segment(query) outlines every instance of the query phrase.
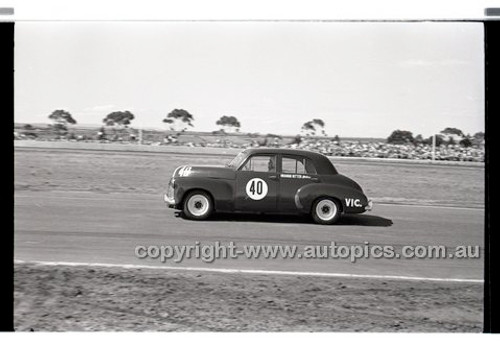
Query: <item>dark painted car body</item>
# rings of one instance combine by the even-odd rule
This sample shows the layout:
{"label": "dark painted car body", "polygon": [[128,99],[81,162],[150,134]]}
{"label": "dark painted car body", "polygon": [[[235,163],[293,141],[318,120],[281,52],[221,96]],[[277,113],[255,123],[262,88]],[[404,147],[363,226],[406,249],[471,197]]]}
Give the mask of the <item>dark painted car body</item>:
{"label": "dark painted car body", "polygon": [[[315,201],[322,197],[330,197],[338,202],[342,213],[362,213],[371,209],[371,202],[365,195],[361,187],[353,180],[339,173],[329,159],[325,156],[314,152],[290,149],[271,149],[260,148],[243,150],[225,167],[197,166],[180,166],[173,173],[164,200],[170,208],[183,209],[184,198],[194,190],[207,192],[213,203],[213,210],[220,212],[297,213],[310,214]],[[266,159],[268,163],[267,168],[262,164]]]}

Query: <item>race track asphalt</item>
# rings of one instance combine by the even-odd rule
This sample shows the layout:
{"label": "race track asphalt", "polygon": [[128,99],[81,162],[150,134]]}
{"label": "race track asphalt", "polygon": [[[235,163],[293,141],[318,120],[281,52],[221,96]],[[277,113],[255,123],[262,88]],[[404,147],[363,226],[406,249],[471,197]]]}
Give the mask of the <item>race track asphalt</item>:
{"label": "race track asphalt", "polygon": [[[27,261],[74,262],[188,267],[223,268],[246,270],[266,270],[335,273],[359,275],[401,276],[435,278],[483,279],[484,257],[484,209],[376,204],[371,212],[360,215],[343,217],[339,225],[329,226],[316,225],[301,217],[285,216],[236,215],[232,214],[217,215],[208,222],[189,221],[175,215],[174,211],[165,207],[161,195],[139,194],[109,194],[88,192],[26,191],[15,192],[15,260]],[[332,241],[339,245],[390,245],[398,247],[406,245],[442,245],[453,248],[459,245],[481,246],[481,257],[477,259],[361,259],[356,261],[333,259],[249,259],[243,258],[218,260],[208,263],[198,259],[188,259],[176,264],[172,260],[162,263],[158,260],[136,258],[134,251],[137,245],[193,245],[197,242],[207,244],[217,242],[225,245],[232,241],[239,247],[245,245],[296,245],[300,248],[309,245],[329,245]]]}

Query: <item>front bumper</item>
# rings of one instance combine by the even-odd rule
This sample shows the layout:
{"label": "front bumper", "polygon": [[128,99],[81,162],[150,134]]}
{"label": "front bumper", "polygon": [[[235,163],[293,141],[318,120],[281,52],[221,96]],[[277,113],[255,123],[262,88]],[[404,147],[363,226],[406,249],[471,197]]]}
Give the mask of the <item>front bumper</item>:
{"label": "front bumper", "polygon": [[174,208],[176,204],[175,203],[175,199],[173,198],[169,198],[166,193],[165,195],[164,193],[163,198],[164,202],[166,203],[169,208]]}

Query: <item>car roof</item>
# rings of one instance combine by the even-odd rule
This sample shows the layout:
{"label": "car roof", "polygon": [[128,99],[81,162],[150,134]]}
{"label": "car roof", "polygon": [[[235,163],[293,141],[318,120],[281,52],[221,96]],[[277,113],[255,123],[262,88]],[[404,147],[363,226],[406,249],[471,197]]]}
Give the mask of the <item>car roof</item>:
{"label": "car roof", "polygon": [[272,153],[281,154],[300,155],[309,157],[314,156],[318,156],[322,157],[325,156],[319,153],[305,150],[292,149],[282,148],[272,148],[260,147],[258,148],[252,148],[246,149],[246,152],[254,154],[257,153]]}
{"label": "car roof", "polygon": [[304,150],[291,149],[275,148],[250,148],[245,150],[248,155],[259,154],[278,154],[296,156],[302,156],[308,158],[312,160],[317,170],[318,174],[337,174],[337,171],[333,165],[330,161],[325,155],[315,152]]}

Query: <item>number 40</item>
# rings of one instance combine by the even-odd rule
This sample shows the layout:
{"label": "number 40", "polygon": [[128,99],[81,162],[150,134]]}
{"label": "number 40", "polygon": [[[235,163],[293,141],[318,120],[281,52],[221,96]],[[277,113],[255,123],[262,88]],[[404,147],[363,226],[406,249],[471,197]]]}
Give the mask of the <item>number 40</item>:
{"label": "number 40", "polygon": [[261,181],[257,181],[253,180],[249,189],[252,194],[253,195],[258,194],[256,195],[261,195],[263,192],[263,182]]}

